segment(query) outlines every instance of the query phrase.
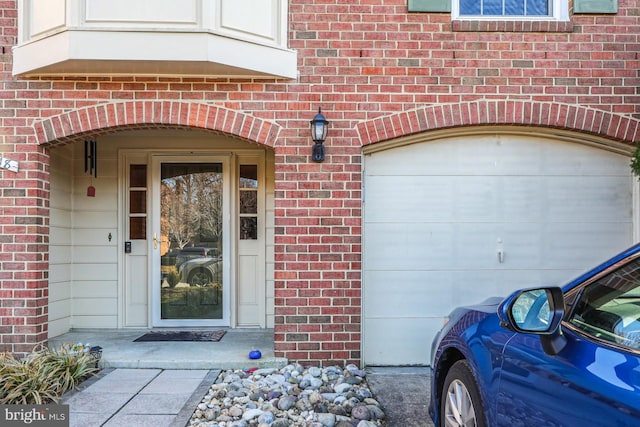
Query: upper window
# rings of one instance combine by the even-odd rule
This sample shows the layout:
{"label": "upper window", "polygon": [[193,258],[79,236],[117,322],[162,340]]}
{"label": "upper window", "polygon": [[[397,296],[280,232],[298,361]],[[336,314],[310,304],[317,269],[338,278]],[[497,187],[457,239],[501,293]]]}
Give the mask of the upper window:
{"label": "upper window", "polygon": [[549,6],[550,0],[460,0],[460,15],[491,16],[549,16]]}
{"label": "upper window", "polygon": [[452,5],[452,14],[454,19],[517,19],[534,20],[547,19],[564,21],[568,20],[568,0],[453,0]]}

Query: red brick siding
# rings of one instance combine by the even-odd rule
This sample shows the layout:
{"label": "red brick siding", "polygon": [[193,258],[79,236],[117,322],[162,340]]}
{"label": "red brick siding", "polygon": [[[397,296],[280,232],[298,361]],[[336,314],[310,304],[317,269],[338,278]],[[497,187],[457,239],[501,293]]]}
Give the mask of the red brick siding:
{"label": "red brick siding", "polygon": [[[290,47],[299,51],[299,80],[260,79],[136,77],[61,77],[26,80],[12,78],[10,49],[16,42],[16,1],[1,1],[0,36],[3,40],[0,151],[21,162],[19,174],[0,170],[0,350],[25,351],[46,338],[48,199],[47,144],[65,143],[126,128],[197,127],[241,137],[275,149],[276,223],[275,252],[276,355],[303,362],[356,362],[360,361],[361,273],[361,148],[365,145],[438,128],[477,125],[541,126],[573,130],[631,144],[638,140],[640,45],[640,14],[637,0],[619,0],[618,15],[575,15],[569,25],[537,25],[510,24],[502,28],[487,28],[488,24],[452,23],[449,14],[407,13],[406,0],[324,1],[294,0],[289,2]],[[325,163],[310,161],[309,121],[320,106],[331,123]]]}
{"label": "red brick siding", "polygon": [[630,116],[624,116],[582,106],[543,102],[512,100],[479,100],[449,105],[433,105],[370,120],[356,125],[362,144],[366,145],[430,130],[466,126],[495,125],[536,126],[584,132],[620,141],[631,142],[640,140],[640,121]]}

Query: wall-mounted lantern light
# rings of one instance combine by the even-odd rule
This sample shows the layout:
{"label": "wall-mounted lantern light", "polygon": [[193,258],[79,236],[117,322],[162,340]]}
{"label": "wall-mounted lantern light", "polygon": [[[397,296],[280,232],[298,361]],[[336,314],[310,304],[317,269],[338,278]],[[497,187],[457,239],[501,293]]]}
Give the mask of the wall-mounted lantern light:
{"label": "wall-mounted lantern light", "polygon": [[325,148],[323,144],[326,139],[328,130],[328,125],[329,123],[321,112],[319,107],[318,112],[310,122],[311,134],[314,143],[312,151],[312,160],[316,162],[323,162],[325,158]]}

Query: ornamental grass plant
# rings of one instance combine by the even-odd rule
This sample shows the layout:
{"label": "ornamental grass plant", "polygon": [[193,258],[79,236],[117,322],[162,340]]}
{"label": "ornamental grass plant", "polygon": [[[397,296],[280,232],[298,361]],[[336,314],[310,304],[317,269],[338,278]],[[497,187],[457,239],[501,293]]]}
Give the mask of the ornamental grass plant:
{"label": "ornamental grass plant", "polygon": [[0,354],[0,404],[44,404],[52,402],[58,403],[63,393],[75,388],[80,383],[99,370],[96,365],[96,358],[89,353],[75,352],[70,345],[62,345],[60,349],[44,348],[34,351],[23,359],[18,360],[13,355],[6,353]]}

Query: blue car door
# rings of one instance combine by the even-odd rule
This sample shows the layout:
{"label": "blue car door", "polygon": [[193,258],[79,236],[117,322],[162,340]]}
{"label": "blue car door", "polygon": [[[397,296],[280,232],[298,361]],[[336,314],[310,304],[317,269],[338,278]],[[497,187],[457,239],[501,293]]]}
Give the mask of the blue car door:
{"label": "blue car door", "polygon": [[498,426],[534,426],[539,427],[554,426],[579,427],[640,426],[640,360],[637,356],[595,344],[570,331],[565,331],[567,345],[557,356],[548,355],[543,351],[537,336],[517,333],[505,347],[497,400]]}
{"label": "blue car door", "polygon": [[516,333],[504,348],[495,410],[498,426],[575,427],[599,426],[640,427],[640,261],[636,259],[624,264],[618,264],[598,276],[571,290],[565,297],[571,305],[561,327],[567,343],[557,354],[548,354],[543,350],[539,335]]}

